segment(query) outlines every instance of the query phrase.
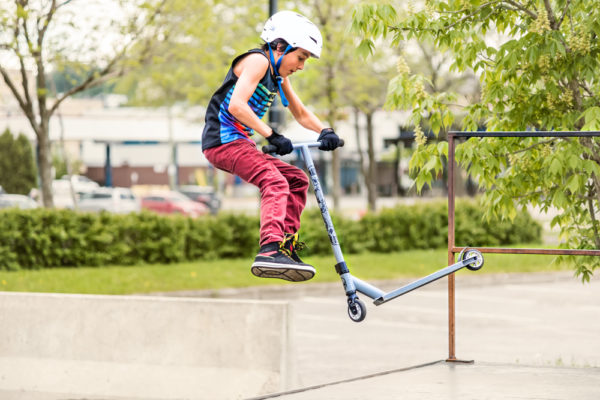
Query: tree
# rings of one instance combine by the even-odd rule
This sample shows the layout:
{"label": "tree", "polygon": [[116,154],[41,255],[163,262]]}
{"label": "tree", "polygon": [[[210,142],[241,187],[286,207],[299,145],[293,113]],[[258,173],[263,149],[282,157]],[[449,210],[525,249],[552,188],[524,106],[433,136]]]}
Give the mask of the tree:
{"label": "tree", "polygon": [[[99,72],[99,68],[95,68],[92,66],[86,64],[82,65],[78,65],[63,65],[60,69],[56,69],[50,73],[48,79],[53,82],[56,90],[51,92],[61,93],[65,93],[84,82],[89,75]],[[95,97],[104,93],[111,93],[115,84],[109,81],[94,86],[73,95],[73,97]]]}
{"label": "tree", "polygon": [[[368,207],[370,211],[376,211],[377,189],[377,178],[376,173],[377,162],[374,147],[374,126],[373,119],[375,112],[381,109],[385,102],[386,86],[392,74],[390,68],[386,66],[381,53],[379,57],[369,62],[359,59],[348,65],[349,69],[343,92],[347,101],[354,109],[356,121],[355,127],[362,174],[367,190]],[[358,121],[360,114],[364,115],[366,123],[366,148],[367,160],[365,160],[362,144],[363,140]]]}
{"label": "tree", "polygon": [[[0,6],[0,53],[3,57],[0,66],[0,73],[32,127],[38,142],[39,155],[38,159],[43,200],[45,207],[53,207],[51,167],[52,163],[49,124],[50,119],[65,99],[123,73],[127,67],[127,59],[144,56],[150,49],[152,38],[160,28],[151,24],[165,0],[131,1],[120,0],[108,1],[90,1],[77,8],[78,2],[71,0],[42,0],[34,2],[27,0],[4,1]],[[84,80],[52,99],[47,77],[52,66],[59,69],[71,65],[82,65],[92,63],[99,67],[90,71]],[[13,67],[17,69],[20,79],[15,79],[8,71]],[[97,18],[97,13],[110,13],[112,19]],[[137,45],[137,50],[133,55],[132,48]]]}
{"label": "tree", "polygon": [[[355,40],[347,32],[351,22],[352,0],[307,0],[301,7],[300,11],[315,23],[319,28],[323,37],[323,50],[320,60],[315,60],[306,66],[307,71],[298,86],[303,98],[318,110],[317,113],[329,127],[335,130],[338,121],[347,117],[343,108],[349,105],[343,91],[347,74],[347,66],[355,57]],[[332,191],[333,208],[339,207],[341,192],[340,168],[341,164],[339,149],[331,153]]]}
{"label": "tree", "polygon": [[[169,140],[171,147],[171,163],[175,165],[175,147],[172,121],[175,105],[207,105],[210,97],[222,81],[235,55],[257,46],[260,42],[257,29],[267,18],[267,3],[246,2],[242,3],[232,0],[170,0],[163,8],[155,23],[161,26],[162,35],[155,40],[153,52],[146,61],[137,63],[127,75],[118,80],[115,91],[127,94],[131,105],[157,107],[166,107],[169,124]],[[176,180],[174,173],[170,173],[169,179],[171,187],[175,186]]]}
{"label": "tree", "polygon": [[0,137],[0,185],[7,193],[28,194],[32,188],[36,186],[36,171],[33,153],[31,145],[26,136],[21,133],[15,138],[7,128]]}
{"label": "tree", "polygon": [[[515,0],[466,0],[454,1],[428,0],[422,9],[398,10],[390,4],[364,5],[355,10],[353,28],[363,36],[362,49],[367,51],[373,48],[377,37],[389,37],[397,45],[410,38],[433,42],[438,50],[450,54],[453,59],[451,68],[461,72],[472,70],[478,75],[482,86],[481,101],[465,107],[464,130],[474,130],[483,125],[489,130],[600,130],[600,83],[596,77],[600,66],[600,9],[595,3],[582,0],[533,0],[526,2]],[[515,217],[517,207],[532,204],[544,211],[555,207],[559,212],[551,223],[559,227],[566,248],[600,249],[600,142],[593,138],[570,139],[551,138],[544,139],[471,139],[457,148],[457,159],[487,190],[482,198],[489,216]],[[413,120],[418,123],[424,114],[431,114],[431,126],[435,133],[452,124],[455,114],[449,106],[457,96],[448,92],[424,93],[419,90],[424,81],[423,77],[404,71],[391,81],[388,101],[398,108],[411,108]],[[447,144],[427,145],[421,136],[417,150],[411,161],[411,167],[419,169],[416,185],[420,188],[442,169],[442,158],[447,155]],[[587,282],[600,260],[591,257],[575,259],[576,273]]]}
{"label": "tree", "polygon": [[258,47],[261,43],[259,36],[262,25],[267,19],[267,3],[248,2],[244,3],[233,0],[170,0],[164,6],[160,15],[156,16],[155,23],[161,26],[161,35],[155,39],[153,52],[145,63],[139,63],[132,68],[127,75],[119,79],[115,90],[128,95],[130,104],[149,106],[168,106],[178,102],[206,105],[214,92],[223,79],[234,57],[251,48]]}

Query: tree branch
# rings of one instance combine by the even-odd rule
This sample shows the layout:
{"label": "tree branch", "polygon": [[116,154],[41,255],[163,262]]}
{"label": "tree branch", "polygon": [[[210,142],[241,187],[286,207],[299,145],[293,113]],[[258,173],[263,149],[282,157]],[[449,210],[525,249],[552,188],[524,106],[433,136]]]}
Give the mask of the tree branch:
{"label": "tree branch", "polygon": [[62,7],[68,4],[74,0],[65,0],[65,1],[61,3],[56,6],[56,10],[57,10]]}
{"label": "tree branch", "polygon": [[[70,96],[102,83],[111,78],[122,75],[125,70],[124,68],[119,71],[113,71],[115,65],[124,58],[131,45],[135,43],[139,38],[143,30],[152,22],[153,22],[164,6],[167,0],[162,0],[146,23],[138,28],[131,36],[129,42],[125,44],[119,53],[112,58],[106,66],[99,72],[92,71],[82,83],[72,88],[57,99],[49,110],[49,115],[52,115],[63,101]],[[145,52],[142,49],[142,54]],[[151,45],[147,43],[146,46]]]}
{"label": "tree branch", "polygon": [[51,21],[55,13],[57,8],[56,5],[56,0],[52,0],[51,7],[50,5],[50,9],[48,12],[45,16],[46,17],[42,28],[38,27],[38,44],[39,48],[41,48],[46,32]]}
{"label": "tree branch", "polygon": [[513,0],[505,0],[503,1],[507,3],[524,12],[529,15],[532,19],[537,19],[537,14],[530,10],[525,6],[518,2]]}
{"label": "tree branch", "polygon": [[558,30],[562,24],[565,18],[567,13],[570,6],[571,0],[567,0],[567,1],[563,10],[563,11],[562,15],[560,19],[557,23],[556,29]]}
{"label": "tree branch", "polygon": [[0,64],[0,73],[2,76],[5,82],[15,97],[21,108],[27,115],[28,108],[26,103],[23,99],[21,95],[18,91],[16,87],[8,74],[8,73]]}
{"label": "tree branch", "polygon": [[448,29],[453,27],[461,23],[477,14],[480,10],[496,3],[500,3],[505,0],[494,0],[496,1],[491,1],[487,3],[485,3],[474,9],[471,13],[464,16],[457,21],[449,25],[444,27],[444,29]]}
{"label": "tree branch", "polygon": [[548,190],[554,190],[559,188],[559,186],[557,185],[553,185],[555,186],[552,186],[546,190],[540,190],[522,194],[520,195],[511,196],[512,199],[520,199],[527,198],[533,195],[546,195]]}
{"label": "tree branch", "polygon": [[513,152],[507,153],[512,155],[528,151],[532,149],[541,145],[549,144],[554,142],[558,140],[559,139],[551,139],[549,140],[541,141],[522,149],[517,150]]}
{"label": "tree branch", "polygon": [[[119,60],[124,56],[125,50],[122,51],[122,52],[110,61],[108,65],[98,73],[93,71],[89,74],[87,78],[80,84],[70,89],[57,99],[49,110],[49,115],[52,115],[63,101],[67,98],[75,94],[97,85],[103,82],[101,79],[112,73],[113,68]],[[105,79],[109,79],[111,76]]]}
{"label": "tree branch", "polygon": [[50,117],[49,116],[47,108],[47,91],[46,84],[45,67],[41,50],[41,43],[39,43],[39,37],[38,35],[39,51],[34,52],[34,56],[37,68],[36,85],[36,94],[38,102],[38,109],[40,117],[40,122],[44,125],[48,122],[46,118]]}
{"label": "tree branch", "polygon": [[[21,83],[23,90],[24,100],[21,98],[17,98],[22,109],[29,119],[32,124],[36,122],[33,113],[33,103],[29,91],[29,83],[27,73],[23,56],[21,52],[19,41],[20,31],[20,17],[16,17],[14,31],[14,45],[13,49],[19,61],[21,78]],[[28,46],[30,45],[26,24],[24,18],[22,23]],[[13,86],[14,90],[10,89],[16,97],[18,93],[15,86]]]}
{"label": "tree branch", "polygon": [[32,105],[33,103],[29,91],[29,81],[27,76],[27,72],[23,58],[23,57],[20,53],[16,51],[20,66],[20,70],[22,82],[23,92],[25,99],[25,104],[27,108],[22,108],[26,113],[28,110],[32,111]]}
{"label": "tree branch", "polygon": [[600,106],[600,99],[598,99],[595,93],[589,88],[585,82],[579,82],[579,86],[592,98],[596,101],[597,105]]}
{"label": "tree branch", "polygon": [[[592,226],[594,233],[594,241],[597,249],[600,249],[600,235],[598,231],[598,222],[596,218],[595,213],[592,197],[588,195],[588,209],[592,222]],[[594,188],[590,187],[590,191],[594,190],[592,189]]]}
{"label": "tree branch", "polygon": [[558,28],[556,25],[556,18],[552,9],[552,7],[550,3],[550,0],[544,0],[544,4],[548,17],[548,21],[553,30],[558,30]]}
{"label": "tree branch", "polygon": [[38,138],[40,137],[40,130],[35,117],[31,103],[26,103],[21,96],[18,91],[16,87],[10,78],[6,70],[0,65],[0,74],[2,75],[5,82],[17,100],[21,109],[22,109],[27,118],[35,133]]}
{"label": "tree branch", "polygon": [[[464,16],[458,20],[450,24],[437,29],[430,28],[420,29],[422,31],[437,32],[446,30],[455,26],[461,23],[477,14],[477,12],[486,7],[495,4],[500,3],[507,0],[494,0],[479,6],[470,13]],[[414,31],[414,28],[401,27],[395,26],[390,26],[387,28],[391,31]],[[463,12],[464,11],[460,11],[456,13]]]}

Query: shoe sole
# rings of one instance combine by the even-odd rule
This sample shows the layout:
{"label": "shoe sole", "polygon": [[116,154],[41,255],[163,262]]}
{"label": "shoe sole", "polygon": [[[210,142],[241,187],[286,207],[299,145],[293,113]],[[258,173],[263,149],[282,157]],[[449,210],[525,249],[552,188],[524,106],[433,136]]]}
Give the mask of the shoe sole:
{"label": "shoe sole", "polygon": [[264,262],[256,262],[252,265],[251,270],[252,274],[258,277],[265,278],[277,278],[289,281],[296,282],[306,281],[312,279],[316,273],[315,269],[309,266],[296,266],[292,267],[288,266],[282,266],[281,264]]}

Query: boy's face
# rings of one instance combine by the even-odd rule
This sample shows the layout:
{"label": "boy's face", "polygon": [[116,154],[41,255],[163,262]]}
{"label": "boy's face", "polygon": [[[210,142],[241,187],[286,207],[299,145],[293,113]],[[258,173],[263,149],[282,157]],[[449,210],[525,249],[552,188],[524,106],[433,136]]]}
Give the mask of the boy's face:
{"label": "boy's face", "polygon": [[292,74],[298,70],[303,70],[305,61],[310,57],[310,52],[300,48],[288,53],[284,56],[279,69],[279,72],[282,77],[286,77]]}

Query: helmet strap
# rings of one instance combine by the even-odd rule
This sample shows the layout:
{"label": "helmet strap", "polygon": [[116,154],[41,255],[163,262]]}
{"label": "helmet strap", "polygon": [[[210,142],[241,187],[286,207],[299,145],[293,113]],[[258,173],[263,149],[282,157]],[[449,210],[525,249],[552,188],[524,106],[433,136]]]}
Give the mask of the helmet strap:
{"label": "helmet strap", "polygon": [[273,67],[278,86],[282,104],[284,107],[288,107],[289,103],[284,94],[282,88],[281,84],[283,80],[279,73],[279,69],[283,58],[293,47],[288,44],[288,45],[283,53],[279,58],[275,64],[273,52],[269,43],[269,50],[270,60]]}

